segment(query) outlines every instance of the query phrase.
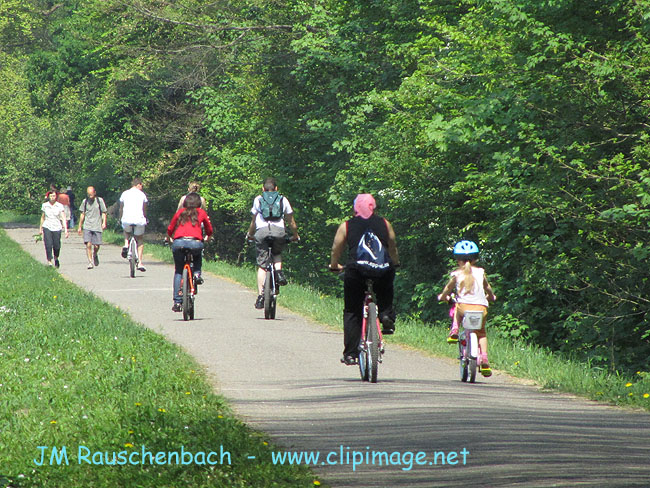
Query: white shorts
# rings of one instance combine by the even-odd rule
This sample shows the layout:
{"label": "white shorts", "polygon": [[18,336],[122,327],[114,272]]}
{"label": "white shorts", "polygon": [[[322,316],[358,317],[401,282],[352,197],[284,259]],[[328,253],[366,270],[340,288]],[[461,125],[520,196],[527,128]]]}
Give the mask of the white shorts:
{"label": "white shorts", "polygon": [[122,223],[123,230],[128,233],[132,233],[136,236],[141,236],[144,234],[145,230],[145,226],[143,225],[136,225],[132,224]]}

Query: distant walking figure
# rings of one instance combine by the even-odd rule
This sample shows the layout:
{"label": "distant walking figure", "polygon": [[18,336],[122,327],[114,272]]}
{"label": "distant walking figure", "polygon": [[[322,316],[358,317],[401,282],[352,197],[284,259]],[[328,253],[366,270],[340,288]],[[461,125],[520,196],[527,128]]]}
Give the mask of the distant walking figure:
{"label": "distant walking figure", "polygon": [[59,267],[59,258],[61,246],[61,231],[65,230],[65,238],[69,237],[66,214],[64,206],[57,201],[57,191],[49,191],[46,195],[47,201],[43,203],[41,209],[42,213],[39,228],[39,232],[43,237],[48,265],[52,266]]}

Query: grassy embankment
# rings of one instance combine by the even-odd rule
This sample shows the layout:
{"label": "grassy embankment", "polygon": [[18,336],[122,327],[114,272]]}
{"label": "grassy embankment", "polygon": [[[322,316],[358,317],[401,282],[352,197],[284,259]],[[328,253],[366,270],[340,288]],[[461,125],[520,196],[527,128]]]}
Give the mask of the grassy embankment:
{"label": "grassy embankment", "polygon": [[[2,427],[0,486],[24,487],[115,486],[161,487],[312,486],[319,483],[307,469],[275,466],[270,461],[271,447],[263,434],[251,430],[235,417],[222,397],[215,395],[200,367],[186,353],[160,336],[135,323],[123,312],[66,281],[54,270],[32,259],[0,229],[0,391],[3,407],[0,416]],[[138,463],[143,449],[154,454],[162,452],[218,453],[206,459],[195,458],[186,466],[160,457],[161,464],[105,466],[113,460]],[[70,465],[50,465],[51,448],[65,448]],[[37,466],[42,454],[38,446],[47,446],[44,466]],[[4,213],[0,221],[18,220]],[[79,453],[88,455],[89,463],[77,457]],[[208,460],[224,464],[205,465]],[[222,455],[221,447],[231,455]]]}
{"label": "grassy embankment", "polygon": [[[490,329],[488,321],[488,333],[490,344],[490,360],[492,367],[518,377],[532,380],[545,389],[571,393],[602,402],[650,410],[650,372],[638,372],[632,377],[627,377],[596,368],[582,362],[560,357],[549,350],[501,336],[495,328]],[[295,312],[303,314],[317,321],[341,329],[342,299],[324,295],[317,290],[304,286],[291,284],[283,289],[280,304]],[[457,348],[446,344],[447,322],[429,324],[402,318],[397,324],[395,335],[389,338],[389,342],[410,346],[433,355],[457,358]],[[255,272],[252,267],[238,266],[224,262],[205,262],[204,269],[255,289]],[[161,245],[149,244],[146,251],[159,259],[171,262],[171,253]],[[114,242],[119,243],[121,237],[114,235]]]}

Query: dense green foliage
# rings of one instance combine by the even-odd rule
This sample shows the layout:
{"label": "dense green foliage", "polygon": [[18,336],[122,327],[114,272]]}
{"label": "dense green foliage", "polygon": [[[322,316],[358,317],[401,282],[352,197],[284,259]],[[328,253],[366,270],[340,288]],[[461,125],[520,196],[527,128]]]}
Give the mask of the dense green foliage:
{"label": "dense green foliage", "polygon": [[47,183],[73,184],[78,192],[91,182],[111,201],[135,174],[144,176],[155,214],[164,221],[190,178],[199,179],[220,232],[216,253],[233,259],[240,252],[250,204],[264,175],[275,174],[295,208],[303,241],[291,251],[292,266],[302,279],[321,287],[338,286],[323,272],[335,225],[348,215],[356,192],[371,191],[397,230],[404,267],[397,284],[401,311],[429,320],[442,313],[434,298],[450,266],[449,248],[460,236],[478,240],[500,299],[493,322],[514,337],[523,337],[612,369],[650,370],[649,274],[645,264],[650,253],[648,227],[650,220],[650,1],[644,0],[573,1],[569,0],[482,0],[216,1],[64,0],[56,4],[42,0],[4,2],[0,10],[0,161],[0,188],[5,206],[33,211]]}

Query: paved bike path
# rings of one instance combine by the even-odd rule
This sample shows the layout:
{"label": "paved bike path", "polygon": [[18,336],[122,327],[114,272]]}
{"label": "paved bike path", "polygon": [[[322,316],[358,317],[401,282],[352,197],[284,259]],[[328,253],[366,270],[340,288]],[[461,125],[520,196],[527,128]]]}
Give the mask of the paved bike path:
{"label": "paved bike path", "polygon": [[[602,405],[560,394],[545,393],[498,373],[488,379],[479,378],[474,386],[459,382],[456,362],[433,358],[389,344],[378,384],[361,383],[357,369],[339,364],[343,334],[279,308],[277,321],[264,321],[261,312],[253,308],[255,293],[209,274],[197,298],[196,320],[184,323],[180,314],[171,313],[172,266],[145,257],[147,272],[129,279],[127,262],[120,257],[118,246],[102,246],[100,267],[88,271],[82,241],[76,234],[63,242],[60,272],[69,280],[128,311],[135,320],[160,333],[192,354],[209,372],[218,391],[228,398],[240,416],[250,425],[270,434],[276,442],[287,449],[321,451],[320,464],[328,459],[339,464],[319,466],[316,470],[325,482],[335,487],[448,487],[473,485],[481,487],[610,486],[650,486],[650,415]],[[33,242],[34,228],[12,228],[6,232],[41,262],[45,262],[43,244]],[[389,461],[407,463],[400,466],[363,465],[352,468],[353,452],[385,451],[393,454]],[[409,452],[427,452],[426,464],[408,467]],[[469,451],[463,466],[462,449]]]}

